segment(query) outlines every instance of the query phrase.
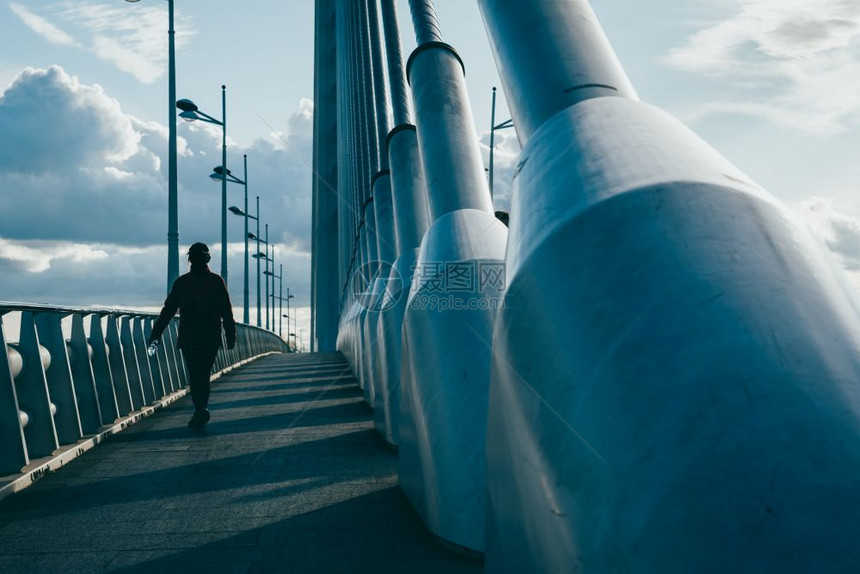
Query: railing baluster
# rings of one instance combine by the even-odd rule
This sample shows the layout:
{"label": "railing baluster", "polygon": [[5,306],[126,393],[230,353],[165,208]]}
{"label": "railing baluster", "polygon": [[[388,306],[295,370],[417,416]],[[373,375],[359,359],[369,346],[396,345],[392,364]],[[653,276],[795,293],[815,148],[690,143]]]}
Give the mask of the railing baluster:
{"label": "railing baluster", "polygon": [[139,365],[131,328],[131,317],[127,314],[119,318],[120,332],[120,340],[123,352],[123,360],[126,368],[126,372],[130,395],[132,399],[133,410],[139,410],[148,403],[145,398],[142,382],[142,378]]}
{"label": "railing baluster", "polygon": [[9,353],[3,328],[2,314],[0,314],[0,369],[0,475],[16,473],[29,462],[24,433],[20,422],[19,407],[15,385],[14,377],[8,354]]}
{"label": "railing baluster", "polygon": [[176,346],[176,338],[174,332],[174,327],[175,321],[171,321],[170,325],[165,330],[162,336],[172,378],[176,386],[176,390],[182,389],[187,384],[180,371],[182,360],[180,351]]}
{"label": "railing baluster", "polygon": [[112,424],[120,415],[120,410],[113,378],[113,374],[108,354],[109,350],[101,321],[102,316],[94,313],[91,317],[89,342],[92,350],[91,360],[101,412],[102,424]]}
{"label": "railing baluster", "polygon": [[[161,344],[159,345],[156,355],[148,358],[152,375],[156,398],[159,399],[172,392],[172,388],[169,377],[169,373],[164,367],[164,352]],[[145,317],[144,320],[143,330],[147,341],[152,331],[152,326],[154,321],[152,317]]]}
{"label": "railing baluster", "polygon": [[113,378],[113,382],[120,416],[125,416],[134,410],[125,363],[123,356],[122,346],[120,342],[119,331],[117,323],[119,318],[114,314],[107,314],[106,341],[108,349],[108,358]]}
{"label": "railing baluster", "polygon": [[26,311],[21,314],[20,344],[16,347],[23,360],[23,369],[15,380],[19,408],[25,412],[28,418],[24,431],[28,452],[31,459],[50,455],[59,445],[53,418],[53,409],[45,375],[45,366],[32,312]]}
{"label": "railing baluster", "polygon": [[142,317],[138,315],[131,318],[132,326],[132,337],[134,344],[137,361],[140,373],[141,384],[145,400],[145,404],[152,404],[160,395],[157,396],[156,389],[153,379],[153,374],[150,367],[150,361],[147,354],[146,339],[144,338],[142,326]]}
{"label": "railing baluster", "polygon": [[84,315],[76,312],[72,317],[72,327],[71,338],[68,344],[70,354],[69,359],[80,419],[81,429],[85,434],[94,434],[103,423],[91,357],[92,351],[85,334],[83,322]]}
{"label": "railing baluster", "polygon": [[67,349],[61,326],[62,314],[56,312],[34,313],[34,320],[39,342],[50,354],[50,364],[45,370],[45,377],[51,400],[56,407],[56,412],[53,418],[59,444],[70,444],[78,441],[83,436],[78,410],[77,401],[73,384]]}
{"label": "railing baluster", "polygon": [[[33,474],[30,480],[40,477],[55,461],[36,461],[39,466],[31,467],[35,459],[56,455],[68,461],[69,451],[89,440],[97,441],[120,428],[115,426],[120,419],[150,404],[156,404],[165,396],[188,387],[188,379],[184,361],[176,344],[178,336],[178,319],[172,320],[165,332],[157,354],[150,358],[146,352],[146,344],[156,316],[120,310],[75,309],[41,305],[19,305],[0,302],[0,453],[0,476],[21,472],[26,466]],[[237,343],[231,351],[226,348],[226,338],[222,332],[222,347],[218,352],[214,372],[222,372],[245,360],[273,351],[286,352],[286,345],[274,334],[249,325],[237,324]],[[11,311],[21,312],[19,343],[7,345],[2,316]],[[71,315],[71,334],[67,341],[63,333],[63,319]],[[89,329],[84,320],[89,316]]]}
{"label": "railing baluster", "polygon": [[216,370],[220,370],[224,368],[226,364],[228,364],[227,356],[226,339],[224,334],[222,330],[221,337],[221,346],[217,353],[216,360],[214,367]]}

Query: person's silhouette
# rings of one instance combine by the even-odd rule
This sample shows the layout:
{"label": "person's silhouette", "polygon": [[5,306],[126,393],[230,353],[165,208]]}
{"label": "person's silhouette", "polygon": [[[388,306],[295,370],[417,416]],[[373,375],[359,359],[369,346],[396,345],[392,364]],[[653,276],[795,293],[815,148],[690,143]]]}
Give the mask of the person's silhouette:
{"label": "person's silhouette", "polygon": [[195,243],[188,249],[188,258],[191,265],[191,271],[176,279],[150,335],[149,343],[159,339],[177,310],[181,311],[177,346],[181,349],[188,371],[191,393],[195,412],[188,424],[191,428],[202,428],[209,420],[208,404],[210,392],[209,378],[216,355],[222,343],[221,332],[222,321],[228,349],[233,349],[236,339],[236,327],[228,291],[222,277],[209,271],[208,263],[211,258],[208,247],[202,243]]}

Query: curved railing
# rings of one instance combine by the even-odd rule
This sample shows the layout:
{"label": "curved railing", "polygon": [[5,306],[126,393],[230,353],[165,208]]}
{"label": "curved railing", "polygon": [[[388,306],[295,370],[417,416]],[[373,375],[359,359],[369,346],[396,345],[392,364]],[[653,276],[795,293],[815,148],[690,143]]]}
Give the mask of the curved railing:
{"label": "curved railing", "polygon": [[[164,333],[157,353],[151,357],[146,353],[146,340],[158,315],[117,309],[87,309],[0,302],[0,342],[5,350],[0,356],[0,476],[47,471],[78,455],[104,438],[188,393],[185,365],[176,344],[178,322],[174,319]],[[215,362],[213,377],[268,353],[289,351],[287,344],[275,334],[253,326],[237,323],[237,342],[233,350],[220,349]],[[2,317],[20,312],[20,333],[17,343],[8,343]]]}

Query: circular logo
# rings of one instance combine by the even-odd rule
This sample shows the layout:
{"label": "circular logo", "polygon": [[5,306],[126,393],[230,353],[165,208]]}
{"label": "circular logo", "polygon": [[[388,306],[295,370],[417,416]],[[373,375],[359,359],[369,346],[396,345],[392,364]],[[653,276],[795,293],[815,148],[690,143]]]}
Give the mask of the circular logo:
{"label": "circular logo", "polygon": [[394,306],[401,299],[403,292],[403,281],[399,272],[390,263],[382,261],[371,261],[361,265],[353,274],[350,281],[350,289],[354,299],[358,302],[360,306],[370,311],[384,311]]}

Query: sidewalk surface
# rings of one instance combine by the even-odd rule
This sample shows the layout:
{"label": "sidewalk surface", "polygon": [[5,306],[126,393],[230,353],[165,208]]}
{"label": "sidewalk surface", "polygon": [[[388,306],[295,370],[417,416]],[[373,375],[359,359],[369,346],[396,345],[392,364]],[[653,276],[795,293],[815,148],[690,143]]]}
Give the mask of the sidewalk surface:
{"label": "sidewalk surface", "polygon": [[337,354],[271,355],[231,373],[213,384],[210,422],[203,431],[186,428],[192,409],[189,396],[113,437],[26,490],[0,502],[0,573],[85,572],[328,573],[480,573],[483,564],[445,549],[426,530],[397,485],[396,456],[373,429],[373,416],[342,357]]}

